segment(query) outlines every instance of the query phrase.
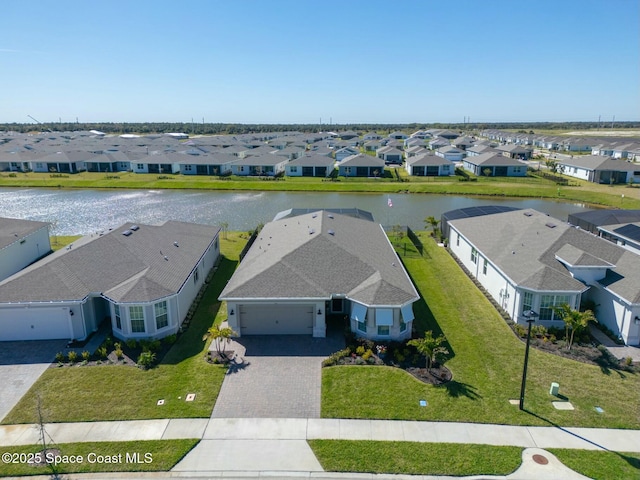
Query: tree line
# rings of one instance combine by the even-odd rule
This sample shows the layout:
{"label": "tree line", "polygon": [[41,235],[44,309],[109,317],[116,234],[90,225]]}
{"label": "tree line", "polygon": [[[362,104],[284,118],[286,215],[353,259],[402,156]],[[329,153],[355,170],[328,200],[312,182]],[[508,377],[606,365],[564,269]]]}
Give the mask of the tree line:
{"label": "tree line", "polygon": [[[297,131],[303,133],[315,133],[323,131],[338,131],[353,130],[359,132],[377,131],[383,134],[398,130],[409,132],[418,130],[439,129],[447,129],[457,131],[477,131],[486,129],[517,130],[529,133],[539,130],[585,130],[602,128],[603,124],[592,122],[507,122],[485,123],[420,123],[398,124],[369,124],[365,123],[345,124],[248,124],[226,123],[149,122],[140,123],[110,122],[83,123],[77,122],[55,122],[35,124],[31,123],[0,123],[0,131],[11,131],[23,133],[46,131],[83,131],[96,130],[109,134],[124,134],[128,133],[143,134],[181,132],[191,135],[235,135],[287,131]],[[615,128],[640,128],[640,121],[615,121]]]}

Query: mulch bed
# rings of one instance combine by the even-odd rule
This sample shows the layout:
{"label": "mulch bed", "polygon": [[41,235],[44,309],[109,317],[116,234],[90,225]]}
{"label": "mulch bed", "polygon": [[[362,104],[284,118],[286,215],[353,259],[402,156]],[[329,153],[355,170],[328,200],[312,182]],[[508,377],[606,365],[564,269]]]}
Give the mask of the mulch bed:
{"label": "mulch bed", "polygon": [[441,365],[437,365],[430,369],[413,367],[406,368],[405,370],[417,379],[425,383],[435,385],[442,385],[452,380],[452,372],[447,368]]}

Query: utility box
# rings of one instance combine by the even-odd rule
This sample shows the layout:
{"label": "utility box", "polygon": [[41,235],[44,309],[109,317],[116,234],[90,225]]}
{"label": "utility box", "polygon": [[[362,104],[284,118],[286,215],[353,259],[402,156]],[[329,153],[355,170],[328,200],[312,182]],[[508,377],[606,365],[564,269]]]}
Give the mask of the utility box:
{"label": "utility box", "polygon": [[554,396],[558,396],[559,394],[559,384],[555,382],[552,382],[551,384],[550,391],[549,393]]}

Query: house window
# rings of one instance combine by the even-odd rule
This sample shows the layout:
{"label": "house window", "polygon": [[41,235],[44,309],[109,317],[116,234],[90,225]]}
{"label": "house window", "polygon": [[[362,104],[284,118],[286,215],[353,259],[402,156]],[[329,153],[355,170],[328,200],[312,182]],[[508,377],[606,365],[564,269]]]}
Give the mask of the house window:
{"label": "house window", "polygon": [[43,164],[41,163],[36,163],[36,168],[41,169],[43,168]]}
{"label": "house window", "polygon": [[569,304],[570,297],[567,295],[542,295],[541,299],[540,308],[540,320],[560,320],[554,310],[554,307],[558,307],[564,304]]}
{"label": "house window", "polygon": [[351,167],[344,167],[345,174],[351,174]]}
{"label": "house window", "polygon": [[406,331],[407,329],[407,324],[405,322],[401,320],[400,323],[400,332],[402,333]]}
{"label": "house window", "polygon": [[137,164],[137,169],[140,170],[144,169],[144,165],[142,164]]}
{"label": "house window", "polygon": [[456,246],[459,246],[460,244],[460,235],[461,234],[457,233],[456,244]]}
{"label": "house window", "polygon": [[477,263],[477,259],[478,253],[476,249],[474,248],[472,248],[471,255],[471,261],[475,264]]}
{"label": "house window", "polygon": [[297,166],[290,166],[290,172],[293,173],[297,173]]}
{"label": "house window", "polygon": [[357,323],[357,327],[358,331],[366,333],[367,329],[366,320],[362,320],[364,321],[358,321]]}
{"label": "house window", "polygon": [[523,298],[522,311],[522,312],[526,312],[532,310],[533,306],[533,293],[529,292],[524,292]]}
{"label": "house window", "polygon": [[185,166],[185,171],[191,171],[192,169],[192,165],[188,164],[186,165]]}
{"label": "house window", "polygon": [[390,332],[390,327],[388,326],[378,326],[377,329],[378,336],[389,336]]}
{"label": "house window", "polygon": [[116,324],[116,328],[119,330],[121,330],[122,329],[121,318],[120,308],[118,304],[114,305],[114,312]]}
{"label": "house window", "polygon": [[165,301],[154,304],[154,310],[156,322],[156,329],[159,330],[168,326],[168,321],[167,302]]}
{"label": "house window", "polygon": [[132,333],[144,333],[145,331],[144,314],[142,306],[130,306],[129,309],[129,313],[131,325],[131,329]]}
{"label": "house window", "polygon": [[488,263],[487,259],[484,259],[483,266],[483,274],[486,275],[487,273]]}
{"label": "house window", "polygon": [[244,166],[240,166],[239,170],[240,172],[244,172]]}

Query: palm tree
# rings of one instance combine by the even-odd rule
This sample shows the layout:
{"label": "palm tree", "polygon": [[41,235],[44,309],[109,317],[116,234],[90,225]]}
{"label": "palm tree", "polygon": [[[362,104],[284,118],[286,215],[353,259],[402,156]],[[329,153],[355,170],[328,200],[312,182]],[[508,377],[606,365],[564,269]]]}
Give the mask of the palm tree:
{"label": "palm tree", "polygon": [[446,340],[445,336],[441,335],[437,337],[433,337],[432,331],[426,331],[424,338],[413,339],[408,342],[408,345],[414,346],[420,354],[424,356],[426,361],[426,369],[431,369],[432,365],[443,356],[449,353],[448,349],[442,345]]}
{"label": "palm tree", "polygon": [[430,217],[425,218],[424,222],[432,228],[432,236],[437,236],[438,230],[438,224],[441,222],[438,220],[433,216],[428,216]]}
{"label": "palm tree", "polygon": [[218,356],[222,358],[226,356],[225,353],[226,347],[231,340],[232,336],[236,335],[238,334],[229,327],[220,328],[219,326],[215,325],[209,328],[203,336],[203,341],[210,339],[215,342],[216,350]]}
{"label": "palm tree", "polygon": [[228,222],[221,222],[220,225],[221,228],[223,233],[223,238],[226,239],[227,239],[227,233],[229,225]]}
{"label": "palm tree", "polygon": [[567,304],[563,304],[558,307],[554,307],[554,310],[557,316],[565,322],[565,339],[567,339],[567,349],[570,350],[574,340],[574,334],[586,328],[590,322],[597,322],[596,318],[591,310],[586,310],[583,312],[573,309]]}

